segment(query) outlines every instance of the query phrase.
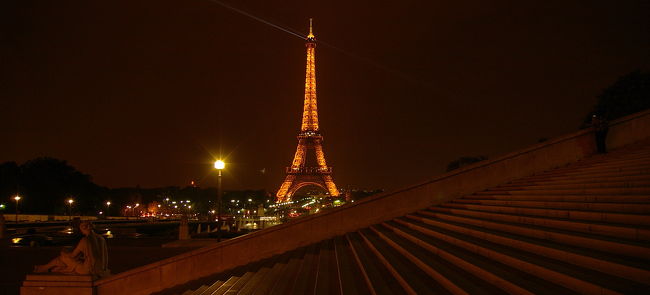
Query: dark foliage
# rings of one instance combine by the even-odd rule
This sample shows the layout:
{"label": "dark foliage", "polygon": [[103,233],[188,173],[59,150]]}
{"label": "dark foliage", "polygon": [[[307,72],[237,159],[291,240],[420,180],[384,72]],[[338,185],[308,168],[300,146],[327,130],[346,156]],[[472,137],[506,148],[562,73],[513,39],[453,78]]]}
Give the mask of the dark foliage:
{"label": "dark foliage", "polygon": [[376,194],[382,193],[385,191],[382,189],[375,189],[373,190],[354,190],[349,192],[350,194],[350,199],[353,200],[360,200]]}
{"label": "dark foliage", "polygon": [[23,197],[20,202],[20,211],[24,213],[49,213],[64,214],[67,209],[64,201],[68,198],[74,198],[75,202],[73,207],[76,213],[94,212],[98,197],[104,189],[92,183],[91,177],[78,171],[65,161],[47,157],[41,157],[27,162],[19,166],[14,162],[7,162],[0,165],[0,193],[4,196],[9,198],[17,194]]}
{"label": "dark foliage", "polygon": [[594,108],[586,117],[581,127],[585,128],[589,126],[593,115],[597,115],[609,121],[641,111],[645,110],[650,108],[650,72],[646,72],[637,70],[619,78],[614,84],[606,88],[598,97],[598,101]]}
{"label": "dark foliage", "polygon": [[464,166],[468,165],[485,160],[488,158],[485,156],[463,156],[451,162],[447,165],[447,172],[460,168]]}

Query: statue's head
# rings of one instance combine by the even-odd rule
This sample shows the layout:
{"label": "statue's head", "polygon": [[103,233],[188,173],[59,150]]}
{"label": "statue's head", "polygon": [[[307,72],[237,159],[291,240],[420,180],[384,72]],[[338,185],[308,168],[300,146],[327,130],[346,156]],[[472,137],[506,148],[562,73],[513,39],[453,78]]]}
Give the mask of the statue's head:
{"label": "statue's head", "polygon": [[79,226],[80,230],[84,235],[88,235],[93,230],[93,226],[91,222],[86,220],[84,221],[82,221]]}

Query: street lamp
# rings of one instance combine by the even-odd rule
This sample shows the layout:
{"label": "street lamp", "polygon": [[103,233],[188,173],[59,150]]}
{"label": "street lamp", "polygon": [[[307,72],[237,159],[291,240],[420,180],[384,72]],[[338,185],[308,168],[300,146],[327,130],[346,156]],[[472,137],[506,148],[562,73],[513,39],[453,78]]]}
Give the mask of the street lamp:
{"label": "street lamp", "polygon": [[214,164],[215,169],[217,169],[218,173],[218,196],[217,204],[218,208],[217,209],[218,213],[217,220],[217,239],[219,243],[221,240],[221,225],[222,219],[221,215],[222,209],[222,171],[225,167],[225,162],[221,160],[216,160]]}
{"label": "street lamp", "polygon": [[18,206],[20,199],[21,201],[21,197],[18,195],[16,195],[13,199],[15,200],[16,204],[15,217],[15,221],[17,225],[18,222],[18,218],[19,204]]}
{"label": "street lamp", "polygon": [[72,218],[72,206],[74,202],[75,201],[71,198],[67,200],[67,202],[69,205],[69,219],[71,222]]}
{"label": "street lamp", "polygon": [[107,208],[106,211],[106,217],[107,219],[110,214],[110,208],[109,208],[111,204],[111,203],[112,202],[108,201],[105,203]]}

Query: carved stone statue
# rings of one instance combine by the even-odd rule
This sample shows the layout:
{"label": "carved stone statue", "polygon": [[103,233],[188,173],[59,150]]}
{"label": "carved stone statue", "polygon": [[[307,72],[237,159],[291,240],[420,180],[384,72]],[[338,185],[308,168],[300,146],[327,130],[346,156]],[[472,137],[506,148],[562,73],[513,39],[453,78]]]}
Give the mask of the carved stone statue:
{"label": "carved stone statue", "polygon": [[82,221],[79,227],[81,232],[84,236],[71,252],[65,251],[61,251],[60,256],[54,259],[47,264],[35,266],[34,273],[46,273],[50,272],[57,273],[69,274],[92,275],[98,277],[103,277],[109,275],[110,273],[107,267],[107,247],[104,238],[94,232],[92,225],[89,221]]}

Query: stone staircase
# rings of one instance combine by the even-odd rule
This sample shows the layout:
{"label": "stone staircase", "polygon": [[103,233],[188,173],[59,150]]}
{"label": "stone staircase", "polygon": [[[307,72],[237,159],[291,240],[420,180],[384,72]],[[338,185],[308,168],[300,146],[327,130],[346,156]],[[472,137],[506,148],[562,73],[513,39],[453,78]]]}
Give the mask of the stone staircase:
{"label": "stone staircase", "polygon": [[158,294],[433,294],[498,294],[503,293],[528,294],[650,294],[650,145],[646,143],[621,149],[606,155],[597,155],[565,167],[515,181],[356,231],[163,291]]}

